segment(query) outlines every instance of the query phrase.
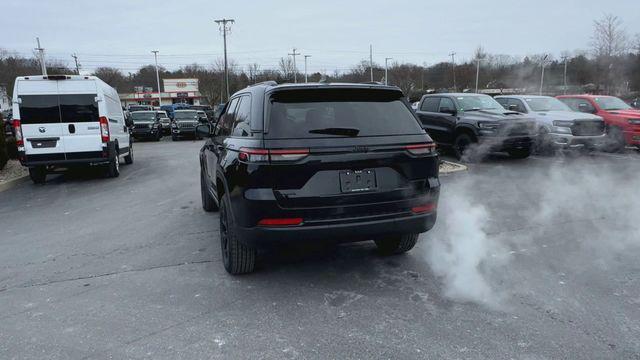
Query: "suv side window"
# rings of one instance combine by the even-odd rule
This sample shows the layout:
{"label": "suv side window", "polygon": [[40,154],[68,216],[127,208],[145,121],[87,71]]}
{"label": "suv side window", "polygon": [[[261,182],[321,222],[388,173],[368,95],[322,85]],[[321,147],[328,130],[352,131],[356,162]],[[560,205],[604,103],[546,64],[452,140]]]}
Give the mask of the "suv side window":
{"label": "suv side window", "polygon": [[218,136],[228,136],[231,134],[231,130],[233,125],[234,117],[239,100],[239,98],[233,98],[230,102],[226,111],[222,116],[220,120],[217,124],[215,135]]}
{"label": "suv side window", "polygon": [[438,106],[440,102],[440,98],[438,97],[427,97],[429,98],[425,98],[421,105],[420,109],[421,111],[430,112],[438,112]]}
{"label": "suv side window", "polygon": [[455,106],[452,100],[448,98],[441,98],[441,100],[438,108],[438,112],[442,112],[443,109],[455,110]]}
{"label": "suv side window", "polygon": [[521,100],[517,99],[509,99],[509,105],[515,105],[515,111],[523,113],[527,113],[527,112],[526,108]]}
{"label": "suv side window", "polygon": [[235,113],[235,117],[231,134],[234,136],[245,137],[250,136],[251,132],[250,127],[251,103],[251,95],[246,95],[241,97],[240,98],[240,103]]}

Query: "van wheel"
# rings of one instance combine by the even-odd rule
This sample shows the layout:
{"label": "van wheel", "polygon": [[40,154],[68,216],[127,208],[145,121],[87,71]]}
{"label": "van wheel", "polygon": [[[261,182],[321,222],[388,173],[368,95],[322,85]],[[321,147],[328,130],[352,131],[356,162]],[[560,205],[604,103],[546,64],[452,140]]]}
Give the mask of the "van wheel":
{"label": "van wheel", "polygon": [[398,235],[380,238],[374,240],[380,254],[385,255],[394,255],[404,253],[412,249],[416,245],[419,235],[414,233],[415,234],[410,234]]}
{"label": "van wheel", "polygon": [[47,172],[46,167],[42,166],[36,166],[38,167],[29,168],[29,175],[31,179],[34,184],[44,184],[46,181]]}
{"label": "van wheel", "polygon": [[200,178],[201,182],[201,192],[202,206],[204,210],[208,212],[212,212],[219,209],[218,208],[211,194],[208,189],[206,177],[205,173],[201,170]]}
{"label": "van wheel", "polygon": [[128,154],[124,157],[125,163],[129,165],[133,163],[134,159],[133,150],[133,145],[131,142],[129,146],[129,150]]}
{"label": "van wheel", "polygon": [[222,198],[220,209],[220,239],[223,262],[226,271],[231,274],[240,274],[249,273],[254,270],[256,259],[256,250],[242,243],[238,240],[238,236],[231,212],[230,207],[230,200],[226,193]]}
{"label": "van wheel", "polygon": [[108,177],[112,177],[113,178],[118,177],[120,173],[119,169],[120,167],[119,154],[116,152],[115,158],[111,160],[108,165],[107,169],[107,173]]}

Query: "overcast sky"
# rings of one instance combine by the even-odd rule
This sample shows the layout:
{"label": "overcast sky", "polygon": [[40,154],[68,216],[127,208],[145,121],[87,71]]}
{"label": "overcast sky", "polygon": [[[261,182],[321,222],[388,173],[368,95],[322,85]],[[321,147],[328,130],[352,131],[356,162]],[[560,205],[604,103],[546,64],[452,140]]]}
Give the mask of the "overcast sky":
{"label": "overcast sky", "polygon": [[[640,33],[640,0],[546,0],[524,1],[511,0],[401,1],[355,1],[341,0],[304,1],[282,0],[277,1],[107,0],[100,1],[48,0],[1,0],[3,36],[0,41],[0,47],[30,55],[35,45],[35,37],[39,36],[48,57],[71,62],[70,54],[77,53],[84,69],[89,70],[102,65],[115,66],[127,72],[154,61],[150,50],[160,50],[160,63],[171,69],[194,62],[210,64],[222,56],[222,37],[213,19],[225,17],[236,20],[228,39],[229,56],[244,68],[250,63],[259,63],[262,69],[276,68],[280,57],[286,56],[294,46],[303,54],[310,54],[309,70],[331,73],[335,70],[346,70],[362,59],[368,58],[369,44],[373,45],[375,62],[384,63],[384,57],[392,57],[395,61],[431,64],[449,59],[448,54],[454,50],[457,54],[457,61],[471,58],[475,48],[481,44],[487,52],[520,56],[546,52],[559,56],[562,51],[588,49],[594,20],[609,12],[619,16],[630,35]],[[303,59],[298,57],[298,66],[301,71]]]}

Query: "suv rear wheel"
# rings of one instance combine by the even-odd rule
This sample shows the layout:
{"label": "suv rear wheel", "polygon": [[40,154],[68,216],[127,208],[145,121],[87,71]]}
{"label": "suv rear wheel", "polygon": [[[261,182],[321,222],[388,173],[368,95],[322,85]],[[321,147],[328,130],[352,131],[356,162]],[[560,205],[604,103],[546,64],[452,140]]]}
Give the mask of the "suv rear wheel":
{"label": "suv rear wheel", "polygon": [[398,235],[380,238],[374,240],[377,247],[379,251],[382,255],[391,255],[400,254],[406,252],[410,250],[416,245],[419,235],[420,234],[406,234],[402,235]]}
{"label": "suv rear wheel", "polygon": [[249,273],[253,271],[255,267],[256,257],[256,250],[240,242],[238,236],[231,212],[229,198],[227,194],[222,197],[220,209],[220,239],[223,262],[226,271],[231,274],[240,274]]}
{"label": "suv rear wheel", "polygon": [[27,169],[29,170],[29,175],[31,179],[34,184],[44,184],[46,181],[47,172],[46,167],[42,166],[37,166],[35,167]]}

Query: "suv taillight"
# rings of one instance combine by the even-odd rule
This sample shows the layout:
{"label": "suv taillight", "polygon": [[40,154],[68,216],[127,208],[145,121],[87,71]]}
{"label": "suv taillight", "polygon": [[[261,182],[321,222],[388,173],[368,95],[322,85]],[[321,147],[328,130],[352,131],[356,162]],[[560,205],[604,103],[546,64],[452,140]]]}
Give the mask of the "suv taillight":
{"label": "suv taillight", "polygon": [[414,144],[405,146],[404,149],[410,153],[411,154],[417,156],[422,156],[434,154],[436,151],[436,144],[434,143],[424,143],[420,144]]}
{"label": "suv taillight", "polygon": [[245,162],[278,162],[297,161],[309,155],[309,149],[270,149],[248,148],[244,147],[240,149],[239,160]]}
{"label": "suv taillight", "polygon": [[100,125],[101,139],[103,143],[106,143],[110,141],[110,137],[109,126],[107,117],[103,116],[99,118]]}
{"label": "suv taillight", "polygon": [[16,146],[21,147],[19,146],[24,146],[24,141],[21,126],[21,121],[18,119],[14,119],[12,123],[12,125],[14,129],[16,142]]}

